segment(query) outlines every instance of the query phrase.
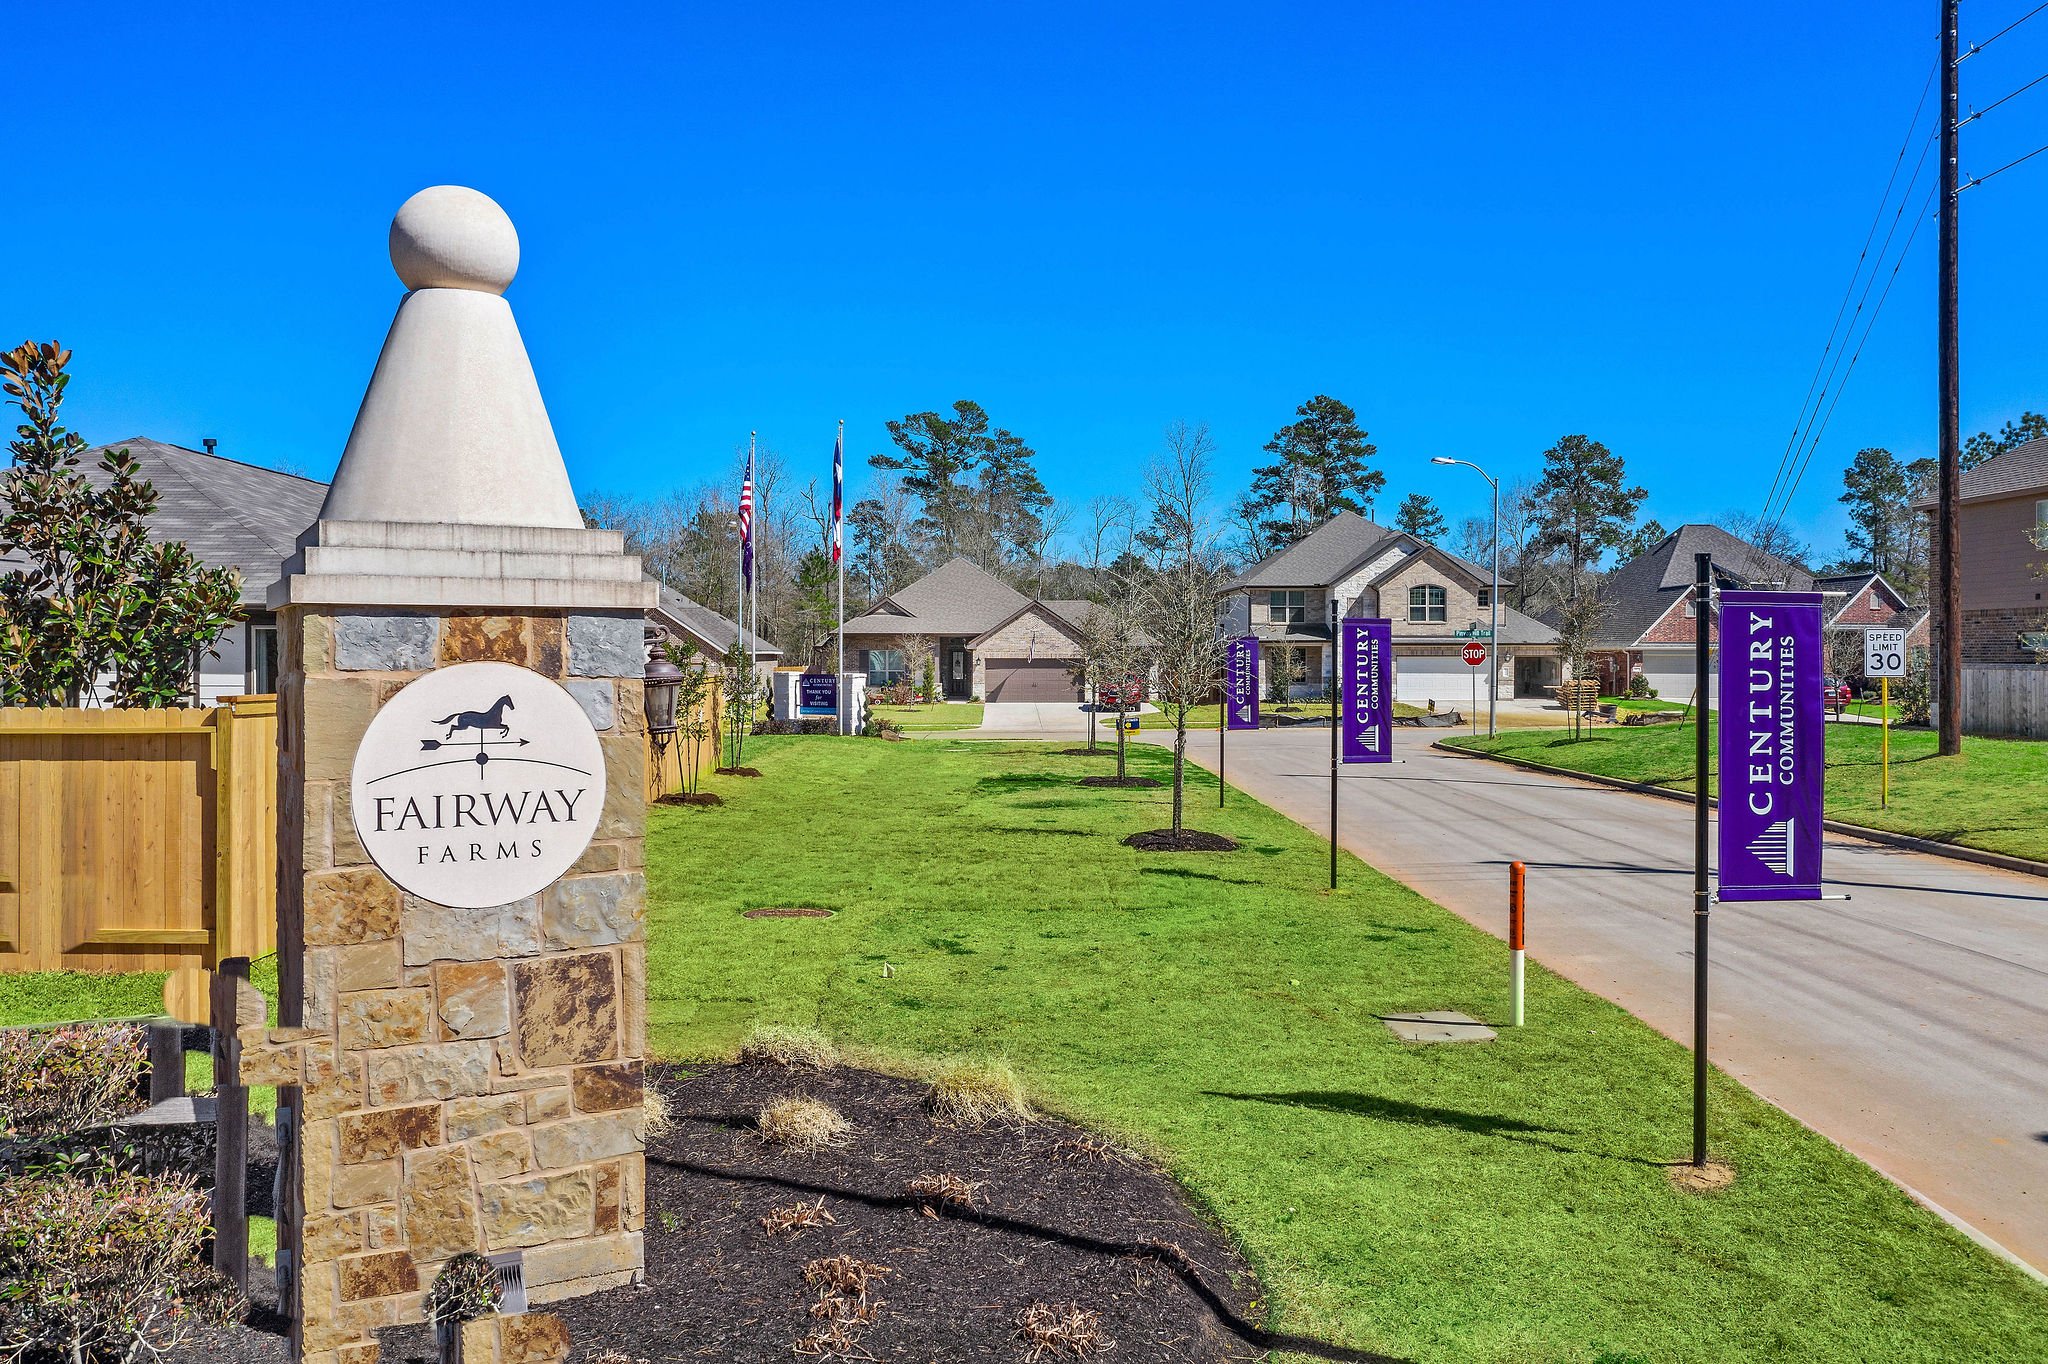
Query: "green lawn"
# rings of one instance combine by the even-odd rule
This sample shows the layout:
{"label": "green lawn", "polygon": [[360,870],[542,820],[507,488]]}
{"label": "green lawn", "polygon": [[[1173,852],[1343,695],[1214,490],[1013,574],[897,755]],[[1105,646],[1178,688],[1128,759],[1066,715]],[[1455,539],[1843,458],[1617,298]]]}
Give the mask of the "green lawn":
{"label": "green lawn", "polygon": [[[1824,798],[1830,818],[2016,856],[2048,861],[2048,742],[1965,738],[1963,754],[1949,759],[1936,756],[1937,738],[1930,730],[1891,730],[1891,808],[1881,808],[1879,755],[1882,732],[1879,726],[1830,723],[1826,728],[1828,767]],[[1641,728],[1600,728],[1575,739],[1553,732],[1506,733],[1494,740],[1458,737],[1446,741],[1456,746],[1500,753],[1561,768],[1691,791],[1695,725],[1687,723]]]}
{"label": "green lawn", "polygon": [[[1500,943],[1347,857],[1341,894],[1326,893],[1324,843],[1240,794],[1220,813],[1208,775],[1193,779],[1191,821],[1244,842],[1234,855],[1140,855],[1115,840],[1165,822],[1164,793],[1078,788],[1074,760],[1011,745],[765,739],[749,749],[765,780],[712,779],[726,806],[653,811],[648,839],[651,1021],[656,1049],[682,1059],[723,1054],[757,1021],[807,1024],[896,1062],[939,1053],[1006,1055],[1047,1105],[1120,1135],[1159,1156],[1246,1248],[1269,1284],[1275,1327],[1430,1364],[1618,1364],[1622,1361],[1974,1361],[2048,1358],[2048,1292],[1961,1238],[1866,1167],[1719,1075],[1713,1087],[1713,1144],[1740,1172],[1733,1189],[1709,1197],[1675,1191],[1663,1168],[1688,1142],[1689,1055],[1621,1011],[1538,969],[1530,980],[1530,1025],[1489,1045],[1425,1048],[1397,1044],[1373,1015],[1400,1009],[1457,1008],[1494,1020],[1505,1011],[1506,957]],[[831,919],[742,919],[747,907],[796,904],[836,908]],[[1137,746],[1135,768],[1163,776],[1166,754]]]}
{"label": "green lawn", "polygon": [[983,702],[957,702],[902,706],[876,702],[870,708],[872,713],[895,724],[905,732],[973,729],[981,724],[984,713]]}
{"label": "green lawn", "polygon": [[1687,707],[1685,702],[1656,698],[1601,697],[1598,704],[1615,706],[1620,712],[1651,712],[1682,711]]}

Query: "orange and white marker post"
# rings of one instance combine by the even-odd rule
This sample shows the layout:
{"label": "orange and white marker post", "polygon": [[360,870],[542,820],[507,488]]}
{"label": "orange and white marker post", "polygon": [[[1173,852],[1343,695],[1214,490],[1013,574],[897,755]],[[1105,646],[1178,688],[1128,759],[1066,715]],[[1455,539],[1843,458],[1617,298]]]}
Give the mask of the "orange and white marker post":
{"label": "orange and white marker post", "polygon": [[1521,1027],[1524,1023],[1525,939],[1525,901],[1526,867],[1517,860],[1510,865],[1510,909],[1509,942],[1511,952],[1511,1026]]}

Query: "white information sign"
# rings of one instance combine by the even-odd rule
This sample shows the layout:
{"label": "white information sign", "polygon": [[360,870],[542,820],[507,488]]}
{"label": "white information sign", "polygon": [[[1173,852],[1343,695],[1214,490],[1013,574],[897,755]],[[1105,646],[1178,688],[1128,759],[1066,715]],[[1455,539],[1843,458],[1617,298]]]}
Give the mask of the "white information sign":
{"label": "white information sign", "polygon": [[375,864],[399,887],[436,904],[469,908],[505,904],[539,892],[568,870],[589,844],[603,812],[605,783],[602,748],[584,710],[561,686],[529,669],[502,663],[471,663],[434,670],[406,686],[377,711],[357,751],[352,772],[352,814],[359,837]]}
{"label": "white information sign", "polygon": [[1871,628],[1865,630],[1864,676],[1871,678],[1901,678],[1905,676],[1905,648],[1906,630]]}

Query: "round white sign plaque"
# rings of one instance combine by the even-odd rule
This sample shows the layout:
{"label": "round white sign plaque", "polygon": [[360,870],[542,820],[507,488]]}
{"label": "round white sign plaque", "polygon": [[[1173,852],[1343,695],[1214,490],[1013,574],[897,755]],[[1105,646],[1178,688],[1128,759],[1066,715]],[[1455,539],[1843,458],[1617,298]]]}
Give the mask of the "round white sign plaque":
{"label": "round white sign plaque", "polygon": [[558,684],[526,668],[500,663],[471,663],[434,670],[404,687],[377,712],[356,752],[352,777],[352,815],[359,837],[378,868],[401,888],[436,904],[466,908],[502,905],[536,893],[567,871],[590,842],[601,816],[606,793],[600,740],[579,704]]}

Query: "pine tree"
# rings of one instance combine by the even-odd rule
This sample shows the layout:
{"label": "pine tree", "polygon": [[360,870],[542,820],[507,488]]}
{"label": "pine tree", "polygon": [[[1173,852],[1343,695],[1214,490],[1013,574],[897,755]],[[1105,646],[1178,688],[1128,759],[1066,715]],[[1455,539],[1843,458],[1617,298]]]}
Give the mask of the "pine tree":
{"label": "pine tree", "polygon": [[1445,537],[1448,530],[1445,520],[1433,499],[1422,493],[1411,493],[1403,500],[1396,514],[1395,528],[1432,544]]}
{"label": "pine tree", "polygon": [[1589,571],[1605,551],[1620,548],[1647,493],[1644,488],[1627,486],[1624,461],[1599,442],[1577,433],[1563,437],[1544,453],[1544,473],[1532,493],[1537,551],[1558,553],[1564,560],[1569,575],[1567,599],[1576,601],[1584,592]]}
{"label": "pine tree", "polygon": [[1377,449],[1359,426],[1353,409],[1333,397],[1318,394],[1297,408],[1295,421],[1280,429],[1264,447],[1277,461],[1254,469],[1252,487],[1238,508],[1238,519],[1256,533],[1256,546],[1263,553],[1292,544],[1344,509],[1366,514],[1374,495],[1384,487],[1386,475],[1368,466]]}

